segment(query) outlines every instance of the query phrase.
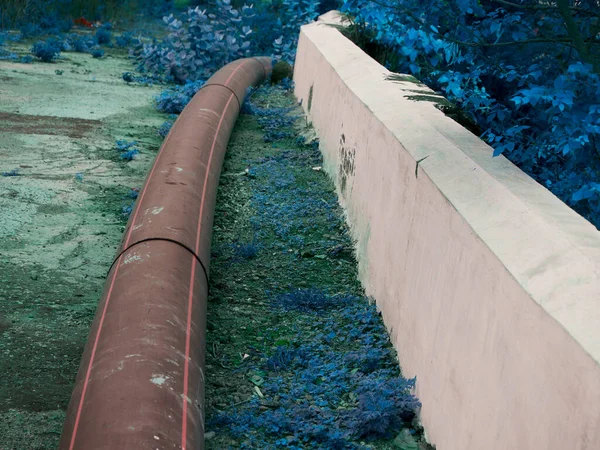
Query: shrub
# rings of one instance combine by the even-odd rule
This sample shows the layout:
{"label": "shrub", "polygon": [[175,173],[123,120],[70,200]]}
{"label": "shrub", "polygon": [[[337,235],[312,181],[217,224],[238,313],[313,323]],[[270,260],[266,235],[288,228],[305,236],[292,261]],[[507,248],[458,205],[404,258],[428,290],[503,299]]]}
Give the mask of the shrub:
{"label": "shrub", "polygon": [[51,41],[39,41],[35,43],[31,49],[31,52],[38,58],[45,62],[52,62],[60,56],[61,51],[59,47],[55,43]]}
{"label": "shrub", "polygon": [[249,55],[250,42],[246,39],[251,32],[249,25],[252,8],[245,6],[239,10],[232,7],[229,3],[222,0],[217,0],[212,14],[198,7],[189,9],[180,20],[173,15],[163,18],[170,32],[168,37],[161,43],[144,44],[140,50],[140,70],[158,75],[181,84],[188,80],[194,81],[207,78],[215,71],[232,60]]}
{"label": "shrub", "polygon": [[161,93],[155,100],[158,110],[165,113],[174,114],[180,114],[190,101],[195,94],[199,91],[204,84],[204,81],[200,80],[193,82],[189,82],[182,86],[178,86],[167,90]]}
{"label": "shrub", "polygon": [[97,49],[93,49],[91,53],[94,58],[99,58],[103,57],[105,53],[103,49],[99,48],[95,48]]}
{"label": "shrub", "polygon": [[83,35],[79,35],[74,33],[69,35],[67,39],[71,47],[72,51],[83,53],[89,53],[95,45],[94,39],[91,37]]}
{"label": "shrub", "polygon": [[137,141],[117,140],[116,143],[116,149],[120,151],[126,151],[138,144],[137,143]]}
{"label": "shrub", "polygon": [[118,36],[117,36],[115,40],[115,44],[119,47],[126,47],[134,45],[138,45],[140,44],[140,40],[133,36],[135,35],[131,32],[125,32]]}
{"label": "shrub", "polygon": [[139,150],[135,149],[131,149],[133,150],[130,150],[121,154],[121,158],[125,160],[126,161],[131,161],[139,154]]}
{"label": "shrub", "polygon": [[244,6],[236,10],[229,1],[216,0],[211,10],[190,9],[180,19],[172,15],[164,19],[169,31],[168,37],[160,43],[156,42],[139,46],[134,53],[139,61],[139,70],[145,72],[157,75],[171,81],[181,84],[188,80],[206,79],[219,68],[236,59],[255,54],[270,54],[277,60],[282,59],[293,63],[300,26],[314,19],[317,14],[316,9],[319,2],[314,0],[287,0],[262,3],[256,8]]}
{"label": "shrub", "polygon": [[246,259],[244,260],[253,259],[258,253],[259,249],[259,245],[253,242],[247,243],[236,243],[232,245],[234,254],[238,259]]}
{"label": "shrub", "polygon": [[95,34],[95,38],[96,42],[100,45],[105,45],[110,44],[112,38],[112,34],[109,28],[108,29],[106,25],[97,30]]}
{"label": "shrub", "polygon": [[346,427],[351,430],[356,438],[391,438],[394,432],[401,428],[403,422],[409,422],[414,418],[416,409],[421,406],[419,401],[411,392],[415,385],[416,379],[407,379],[400,377],[390,379],[374,374],[363,379],[356,390],[358,397],[358,407],[342,414]]}
{"label": "shrub", "polygon": [[2,176],[7,177],[11,177],[20,176],[20,169],[18,168],[16,168],[9,171],[6,171],[2,173]]}
{"label": "shrub", "polygon": [[414,0],[386,0],[375,2],[345,0],[342,10],[355,16],[355,24],[346,30],[361,46],[369,51],[391,70],[414,75],[434,89],[443,92],[449,100],[459,106],[481,131],[481,138],[494,148],[494,156],[503,154],[591,222],[600,228],[600,197],[597,190],[600,179],[600,44],[598,40],[597,13],[589,13],[598,6],[586,0],[577,8],[562,0],[566,13],[557,7],[546,7],[538,2],[479,2],[475,0],[454,0],[446,2],[418,2]]}
{"label": "shrub", "polygon": [[268,370],[276,372],[290,370],[295,365],[302,365],[306,363],[308,358],[308,352],[303,348],[295,348],[289,345],[283,345],[281,346],[277,346],[273,354],[266,360],[265,365]]}
{"label": "shrub", "polygon": [[164,138],[167,136],[171,129],[173,125],[173,122],[166,121],[159,127],[158,131],[159,135],[163,137]]}

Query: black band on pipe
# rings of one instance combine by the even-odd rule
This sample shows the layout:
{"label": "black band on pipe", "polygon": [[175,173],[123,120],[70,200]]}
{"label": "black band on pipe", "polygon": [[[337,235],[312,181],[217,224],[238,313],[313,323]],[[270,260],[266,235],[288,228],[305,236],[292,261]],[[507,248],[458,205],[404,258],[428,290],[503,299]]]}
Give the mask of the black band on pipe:
{"label": "black band on pipe", "polygon": [[184,244],[180,242],[173,239],[168,238],[156,237],[151,238],[146,238],[135,242],[131,244],[126,248],[120,252],[111,265],[107,274],[107,278],[110,272],[115,264],[121,257],[122,255],[133,247],[139,244],[151,241],[163,241],[173,243],[178,245],[188,251],[195,258],[202,268],[204,274],[207,282],[207,288],[209,279],[208,274],[206,267],[197,254],[191,248]]}
{"label": "black band on pipe", "polygon": [[269,77],[269,75],[265,66],[257,57],[253,57],[249,58],[252,59],[258,62],[261,66],[263,70],[265,76],[264,81],[267,81]]}
{"label": "black band on pipe", "polygon": [[241,103],[236,93],[230,88],[229,87],[222,84],[216,83],[212,83],[210,84],[206,84],[202,86],[199,90],[199,91],[205,88],[205,87],[214,86],[222,87],[230,91],[236,99],[238,104],[238,110],[241,110]]}

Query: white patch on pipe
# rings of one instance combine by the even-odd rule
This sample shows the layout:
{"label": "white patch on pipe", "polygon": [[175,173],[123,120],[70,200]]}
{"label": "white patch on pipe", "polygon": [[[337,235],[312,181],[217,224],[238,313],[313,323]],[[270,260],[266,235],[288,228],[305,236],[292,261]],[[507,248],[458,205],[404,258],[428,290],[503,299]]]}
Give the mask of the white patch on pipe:
{"label": "white patch on pipe", "polygon": [[168,377],[164,375],[161,375],[153,374],[151,379],[149,380],[154,384],[161,386],[168,380]]}
{"label": "white patch on pipe", "polygon": [[142,259],[140,255],[134,253],[127,256],[123,261],[123,265],[125,265],[135,261],[141,261]]}
{"label": "white patch on pipe", "polygon": [[197,110],[198,111],[204,111],[209,112],[213,114],[218,117],[220,117],[220,115],[214,111],[209,109],[202,108]]}
{"label": "white patch on pipe", "polygon": [[185,169],[181,168],[178,167],[176,168],[177,172],[181,172]]}

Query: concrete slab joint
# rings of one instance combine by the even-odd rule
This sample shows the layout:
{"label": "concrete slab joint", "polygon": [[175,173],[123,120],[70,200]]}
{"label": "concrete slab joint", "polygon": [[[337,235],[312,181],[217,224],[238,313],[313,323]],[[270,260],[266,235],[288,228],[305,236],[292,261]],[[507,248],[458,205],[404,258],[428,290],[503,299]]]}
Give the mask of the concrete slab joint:
{"label": "concrete slab joint", "polygon": [[405,377],[417,376],[417,394],[423,403],[421,417],[429,439],[440,450],[599,449],[600,441],[600,232],[502,156],[492,159],[492,148],[420,97],[431,98],[435,93],[409,76],[390,73],[329,24],[340,24],[339,12],[329,12],[314,23],[302,27],[294,69],[295,92],[320,139],[325,169],[334,180],[357,246],[360,276],[368,295],[375,298],[396,347]]}

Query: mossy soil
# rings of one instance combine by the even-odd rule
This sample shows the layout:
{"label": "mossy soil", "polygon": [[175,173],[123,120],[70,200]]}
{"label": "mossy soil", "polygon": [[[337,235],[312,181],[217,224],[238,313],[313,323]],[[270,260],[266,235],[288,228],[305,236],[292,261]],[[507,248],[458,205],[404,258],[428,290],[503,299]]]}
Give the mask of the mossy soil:
{"label": "mossy soil", "polygon": [[[264,114],[240,116],[230,141],[219,186],[214,225],[207,327],[206,394],[206,449],[337,448],[428,449],[417,422],[402,424],[384,437],[369,439],[359,433],[353,438],[342,438],[334,419],[354,410],[358,402],[353,390],[354,376],[363,380],[376,373],[391,377],[400,377],[398,363],[386,331],[374,305],[367,300],[358,279],[352,241],[332,183],[323,170],[317,143],[310,140],[315,133],[303,124],[302,112],[292,94],[277,88],[261,88],[251,99],[255,112],[260,109]],[[343,299],[343,307],[297,310],[280,306],[282,296],[287,294],[293,304],[306,289],[325,300]],[[372,371],[341,362],[357,354],[367,358],[382,355]],[[265,129],[282,138],[265,143]],[[297,422],[290,410],[296,408],[305,417]],[[301,119],[295,122],[281,118],[296,116]]]}
{"label": "mossy soil", "polygon": [[[133,201],[128,195],[132,188],[140,187],[162,141],[156,130],[167,117],[154,109],[152,102],[161,88],[126,84],[120,75],[133,68],[125,50],[107,49],[106,57],[94,60],[90,54],[66,53],[55,63],[22,64],[0,60],[0,173],[17,169],[18,176],[0,176],[0,450],[36,450],[56,448],[80,359],[105,279],[126,223],[122,209]],[[138,159],[126,163],[115,148],[116,139],[136,140],[141,153]],[[31,42],[11,43],[9,50],[20,55],[28,54]]]}

